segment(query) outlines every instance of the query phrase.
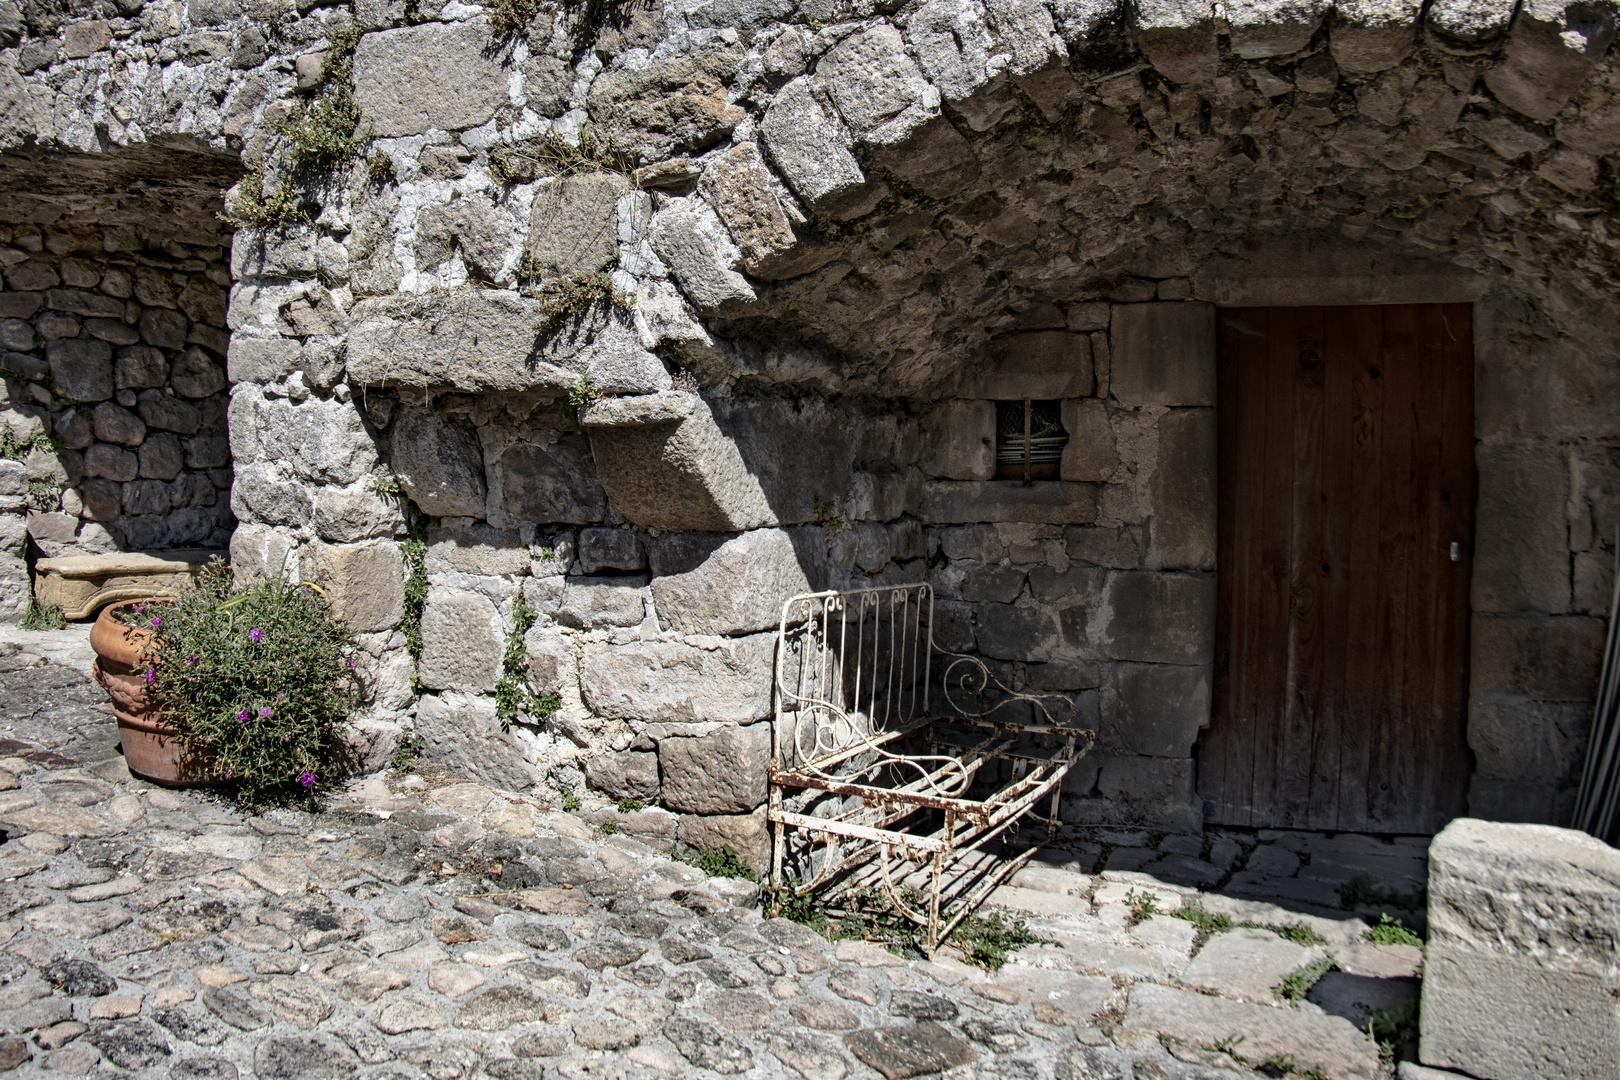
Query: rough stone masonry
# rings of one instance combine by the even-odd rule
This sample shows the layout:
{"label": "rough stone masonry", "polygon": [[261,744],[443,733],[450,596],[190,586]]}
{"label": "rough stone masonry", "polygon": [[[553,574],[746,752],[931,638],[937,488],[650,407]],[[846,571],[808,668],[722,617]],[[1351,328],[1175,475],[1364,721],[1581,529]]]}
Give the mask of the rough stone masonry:
{"label": "rough stone masonry", "polygon": [[[60,504],[5,526],[11,581],[28,553],[224,541],[244,572],[325,575],[366,648],[369,701],[355,738],[379,764],[405,726],[424,738],[428,757],[511,789],[546,781],[643,798],[660,791],[685,840],[760,853],[775,611],[796,590],[927,579],[936,587],[936,643],[983,657],[1010,686],[1071,694],[1101,741],[1065,789],[1066,820],[1196,829],[1195,746],[1209,713],[1214,597],[1214,324],[1216,305],[1465,301],[1475,304],[1479,512],[1473,571],[1472,813],[1552,822],[1567,814],[1590,711],[1620,518],[1612,161],[1620,136],[1610,8],[1501,3],[1185,4],[942,0],[905,4],[715,0],[612,4],[599,28],[553,6],[500,31],[485,8],[458,3],[100,0],[76,7],[0,4],[0,132],[6,317],[20,319],[6,381],[13,438],[67,425],[83,443],[0,472],[13,509],[60,470]],[[1026,486],[995,479],[996,401],[1058,400],[1067,442],[1057,478]],[[325,172],[298,171],[288,125],[331,78],[352,78],[359,156]],[[493,698],[521,598],[539,614],[523,641],[529,686],[561,698],[557,714],[503,723]],[[544,285],[599,271],[628,299],[553,324]],[[403,540],[425,521],[420,660],[409,651]],[[235,212],[282,205],[282,224],[236,230],[227,269],[213,212],[219,190]],[[225,347],[230,464],[218,459],[218,387],[192,395]],[[153,371],[124,386],[119,349],[145,349]],[[80,204],[38,183],[65,170],[79,178]],[[231,285],[223,328],[211,291]]]}

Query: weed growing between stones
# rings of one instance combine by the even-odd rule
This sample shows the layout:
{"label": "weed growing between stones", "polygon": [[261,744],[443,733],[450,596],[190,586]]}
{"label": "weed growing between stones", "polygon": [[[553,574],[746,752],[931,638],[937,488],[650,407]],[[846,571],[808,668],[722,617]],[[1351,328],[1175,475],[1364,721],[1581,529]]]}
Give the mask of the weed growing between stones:
{"label": "weed growing between stones", "polygon": [[1298,945],[1307,946],[1325,945],[1327,941],[1308,924],[1301,921],[1279,924],[1267,924],[1245,923],[1241,925],[1269,930],[1286,940]]}
{"label": "weed growing between stones", "polygon": [[1387,906],[1414,912],[1424,910],[1427,905],[1427,889],[1422,886],[1409,891],[1394,890],[1374,885],[1369,875],[1360,874],[1338,887],[1338,891],[1342,905],[1347,908],[1362,906]]}
{"label": "weed growing between stones", "polygon": [[19,629],[43,631],[64,629],[66,623],[63,609],[59,604],[51,603],[41,605],[32,595],[18,623]]}
{"label": "weed growing between stones", "polygon": [[401,493],[403,489],[400,480],[391,474],[373,476],[372,484],[373,489],[377,494],[396,495]]}
{"label": "weed growing between stones", "polygon": [[1130,908],[1130,922],[1132,926],[1137,925],[1165,912],[1157,906],[1159,899],[1156,894],[1147,892],[1139,893],[1134,889],[1129,890],[1125,898],[1125,902]]}
{"label": "weed growing between stones", "polygon": [[1013,951],[1043,941],[1030,930],[1024,920],[1009,920],[998,911],[984,916],[973,915],[963,920],[951,937],[968,962],[989,970],[997,970],[1009,960]]}
{"label": "weed growing between stones", "polygon": [[401,731],[394,755],[390,762],[389,769],[404,771],[411,770],[416,764],[424,745],[424,738],[412,726]]}
{"label": "weed growing between stones", "polygon": [[523,714],[542,719],[552,715],[560,708],[561,702],[557,695],[547,692],[537,694],[530,690],[527,681],[528,655],[523,638],[537,620],[537,613],[520,592],[514,603],[512,631],[506,636],[502,661],[502,673],[495,690],[497,713],[504,724],[511,724]]}
{"label": "weed growing between stones", "polygon": [[581,802],[580,797],[577,792],[570,790],[564,790],[561,795],[561,807],[566,812],[572,812],[576,811],[580,808]]}
{"label": "weed growing between stones", "polygon": [[391,155],[385,152],[379,151],[369,159],[368,170],[371,181],[380,186],[392,183],[397,179],[397,173],[395,163]]}
{"label": "weed growing between stones", "polygon": [[332,32],[322,70],[321,84],[313,97],[301,103],[281,126],[281,132],[288,138],[294,167],[303,172],[327,172],[347,164],[355,159],[364,140],[357,132],[360,120],[359,107],[354,98],[353,56],[360,37],[359,23],[352,19]]}
{"label": "weed growing between stones", "polygon": [[400,543],[400,551],[407,573],[403,588],[403,617],[402,624],[408,652],[413,662],[412,689],[420,694],[423,687],[414,668],[419,665],[423,646],[421,625],[428,589],[428,580],[425,570],[426,539],[418,533]]}
{"label": "weed growing between stones", "polygon": [[236,588],[228,574],[215,574],[170,603],[143,605],[135,610],[154,634],[156,657],[147,674],[151,694],[192,750],[210,760],[212,770],[231,783],[234,796],[248,807],[299,802],[313,804],[319,792],[334,785],[336,765],[330,754],[335,726],[346,718],[357,697],[354,648],[350,632],[329,611],[325,595],[315,583],[288,583],[284,572],[244,590]]}
{"label": "weed growing between stones", "polygon": [[1338,965],[1334,955],[1330,953],[1317,960],[1302,966],[1287,975],[1274,990],[1274,996],[1296,1008],[1318,981],[1330,971],[1337,970]]}
{"label": "weed growing between stones", "polygon": [[716,850],[677,852],[672,856],[700,870],[710,877],[731,878],[752,881],[758,880],[757,876],[744,859],[728,844]]}
{"label": "weed growing between stones", "polygon": [[1380,915],[1379,923],[1363,933],[1362,940],[1369,943],[1381,945],[1407,945],[1420,947],[1423,943],[1421,938],[1407,927],[1398,919],[1393,918],[1386,913]]}
{"label": "weed growing between stones", "polygon": [[225,208],[218,216],[224,222],[234,228],[254,227],[277,228],[297,222],[309,221],[310,217],[290,176],[283,176],[269,197],[264,194],[267,166],[262,159],[250,167],[234,189],[234,195],[226,201]]}
{"label": "weed growing between stones", "polygon": [[643,808],[643,802],[639,799],[628,797],[624,797],[617,801],[616,808],[619,813],[626,814],[640,812]]}
{"label": "weed growing between stones", "polygon": [[635,297],[614,287],[610,274],[605,270],[592,272],[583,272],[563,277],[542,280],[533,290],[540,300],[540,312],[544,317],[543,330],[556,330],[571,320],[584,316],[599,305],[627,313],[635,307]]}
{"label": "weed growing between stones", "polygon": [[832,500],[826,499],[815,495],[813,502],[816,523],[822,527],[825,537],[829,542],[845,524],[836,512],[836,507]]}
{"label": "weed growing between stones", "polygon": [[1316,1067],[1302,1068],[1290,1054],[1276,1054],[1260,1062],[1251,1061],[1240,1052],[1240,1047],[1246,1040],[1246,1036],[1224,1038],[1204,1047],[1204,1049],[1225,1055],[1237,1063],[1253,1070],[1260,1075],[1277,1078],[1298,1077],[1302,1080],[1325,1080],[1324,1074]]}
{"label": "weed growing between stones", "polygon": [[599,824],[599,830],[605,836],[610,836],[618,834],[620,830],[619,825],[613,821],[604,821]]}
{"label": "weed growing between stones", "polygon": [[1173,913],[1174,917],[1194,924],[1196,930],[1193,947],[1195,953],[1215,934],[1230,931],[1235,925],[1229,916],[1210,912],[1204,907],[1201,901],[1193,901]]}
{"label": "weed growing between stones", "polygon": [[1414,997],[1393,1008],[1369,1010],[1366,1016],[1365,1029],[1369,1038],[1379,1046],[1381,1061],[1393,1062],[1402,1048],[1418,1040],[1420,1029],[1420,998]]}
{"label": "weed growing between stones", "polygon": [[27,502],[30,508],[42,512],[48,512],[54,510],[60,505],[61,489],[55,482],[45,479],[31,479],[28,483]]}
{"label": "weed growing between stones", "polygon": [[605,171],[630,175],[636,167],[636,159],[628,152],[616,146],[610,135],[599,137],[588,129],[581,132],[577,143],[571,142],[557,132],[549,132],[521,142],[493,148],[490,155],[490,173],[495,182],[505,185],[530,182],[545,177],[558,177]]}
{"label": "weed growing between stones", "polygon": [[36,434],[25,440],[18,440],[9,429],[2,429],[0,433],[0,458],[18,461],[23,460],[30,451],[37,449],[54,454],[62,450],[61,439],[53,434]]}
{"label": "weed growing between stones", "polygon": [[486,0],[484,5],[489,12],[493,29],[499,39],[505,40],[526,35],[527,29],[543,8],[542,0]]}

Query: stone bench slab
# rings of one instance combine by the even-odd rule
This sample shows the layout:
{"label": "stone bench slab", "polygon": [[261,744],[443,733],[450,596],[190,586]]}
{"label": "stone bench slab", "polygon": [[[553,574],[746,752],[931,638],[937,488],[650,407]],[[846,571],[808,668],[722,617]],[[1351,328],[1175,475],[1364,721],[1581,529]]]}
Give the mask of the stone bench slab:
{"label": "stone bench slab", "polygon": [[36,564],[35,596],[39,604],[59,604],[66,618],[73,620],[88,618],[106,604],[129,600],[148,599],[190,587],[196,575],[211,557],[223,554],[216,550],[188,549],[151,554],[143,552],[129,552],[41,559]]}

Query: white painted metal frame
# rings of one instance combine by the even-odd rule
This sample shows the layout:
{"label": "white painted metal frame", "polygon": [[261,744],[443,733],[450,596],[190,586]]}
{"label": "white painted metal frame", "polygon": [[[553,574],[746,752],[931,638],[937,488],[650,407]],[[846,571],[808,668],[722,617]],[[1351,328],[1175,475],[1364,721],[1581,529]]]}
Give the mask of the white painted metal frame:
{"label": "white painted metal frame", "polygon": [[[1056,833],[1062,777],[1094,745],[1095,733],[1077,727],[1074,701],[1065,695],[1015,693],[999,681],[979,658],[939,651],[945,709],[936,714],[929,702],[934,665],[932,588],[925,583],[798,595],[783,603],[775,665],[776,703],[768,814],[773,830],[772,885],[781,891],[790,859],[795,893],[819,891],[828,902],[853,891],[879,887],[894,909],[919,926],[930,950]],[[1026,821],[1045,827],[1043,838],[1012,857],[985,858],[987,845],[1012,838]],[[1006,762],[1006,776],[989,785],[987,765]],[[1043,799],[1048,803],[1045,817],[1034,810]]]}

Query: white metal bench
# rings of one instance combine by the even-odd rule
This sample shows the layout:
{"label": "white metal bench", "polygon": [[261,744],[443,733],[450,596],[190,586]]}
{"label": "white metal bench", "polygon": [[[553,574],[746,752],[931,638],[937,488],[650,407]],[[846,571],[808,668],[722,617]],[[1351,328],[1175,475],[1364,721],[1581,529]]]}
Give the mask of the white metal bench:
{"label": "white metal bench", "polygon": [[[798,595],[783,605],[776,659],[776,705],[768,814],[773,833],[772,885],[778,896],[813,892],[836,911],[841,897],[851,909],[876,888],[902,916],[917,925],[930,952],[998,886],[1056,835],[1062,779],[1095,742],[1094,732],[1076,727],[1076,705],[1067,695],[1016,693],[1005,686],[979,658],[934,649],[932,586],[916,584]],[[1024,824],[1040,826],[1034,843],[1021,839]]]}

